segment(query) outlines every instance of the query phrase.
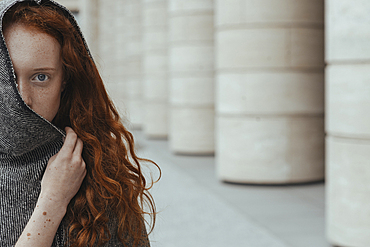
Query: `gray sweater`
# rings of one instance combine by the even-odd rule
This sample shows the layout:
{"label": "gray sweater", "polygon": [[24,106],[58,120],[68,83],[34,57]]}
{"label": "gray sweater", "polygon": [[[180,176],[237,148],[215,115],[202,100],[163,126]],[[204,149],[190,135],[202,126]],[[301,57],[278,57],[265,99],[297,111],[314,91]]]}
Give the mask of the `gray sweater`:
{"label": "gray sweater", "polygon": [[[16,3],[26,1],[26,0],[4,0],[0,2],[0,81],[0,246],[14,246],[32,214],[41,190],[41,180],[49,159],[60,150],[63,144],[62,139],[65,133],[36,113],[25,104],[17,90],[14,72],[11,60],[5,42],[2,30],[2,20],[7,10]],[[66,229],[62,223],[57,232],[52,246],[59,247],[65,246],[66,238]],[[132,243],[123,244],[118,241],[115,224],[111,223],[109,226],[113,238],[104,246],[131,246]],[[48,1],[64,10],[65,14],[72,22],[77,30],[80,30],[72,15],[67,9],[53,1]],[[147,240],[140,246],[149,246],[149,241]],[[35,0],[28,0],[38,3],[45,1]]]}

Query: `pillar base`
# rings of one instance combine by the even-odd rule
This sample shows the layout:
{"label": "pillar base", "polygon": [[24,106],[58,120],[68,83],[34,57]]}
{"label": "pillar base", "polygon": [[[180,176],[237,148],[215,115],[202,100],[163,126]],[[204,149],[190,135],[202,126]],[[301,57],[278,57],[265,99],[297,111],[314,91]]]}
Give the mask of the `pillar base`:
{"label": "pillar base", "polygon": [[364,140],[347,138],[333,137],[329,135],[326,140],[327,154],[327,171],[326,198],[327,234],[329,241],[336,245],[352,247],[364,247],[369,246],[370,240],[369,231],[370,233],[370,199],[368,195],[370,194],[370,169],[369,165],[370,155],[370,140]]}
{"label": "pillar base", "polygon": [[280,184],[303,183],[324,180],[324,122],[323,117],[277,117],[273,116],[269,117],[240,117],[218,116],[217,164],[216,165],[218,178],[223,181],[252,184]]}

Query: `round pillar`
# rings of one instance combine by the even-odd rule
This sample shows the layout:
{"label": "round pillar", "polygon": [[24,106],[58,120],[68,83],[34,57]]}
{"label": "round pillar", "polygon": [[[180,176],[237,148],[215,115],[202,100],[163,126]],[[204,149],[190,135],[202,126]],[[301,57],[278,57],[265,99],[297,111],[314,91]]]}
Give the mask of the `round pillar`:
{"label": "round pillar", "polygon": [[327,163],[327,193],[326,213],[327,219],[327,235],[330,243],[337,246],[350,247],[368,246],[370,242],[370,201],[369,197],[370,191],[370,168],[369,164],[370,156],[370,117],[368,113],[370,109],[370,51],[369,47],[370,33],[370,20],[369,16],[370,2],[366,0],[326,0],[326,59],[327,63],[326,76],[326,115],[327,151],[326,155]]}
{"label": "round pillar", "polygon": [[143,117],[143,99],[142,76],[142,57],[143,53],[142,48],[142,1],[134,0],[126,0],[126,10],[127,15],[126,19],[127,23],[127,29],[126,70],[127,71],[126,76],[124,99],[127,111],[128,119],[133,129],[138,129],[142,127]]}
{"label": "round pillar", "polygon": [[169,58],[170,104],[170,128],[169,137],[171,150],[177,153],[192,154],[212,154],[214,151],[214,29],[213,12],[214,4],[212,0],[169,0]]}
{"label": "round pillar", "polygon": [[[80,11],[81,3],[80,5],[81,0],[58,0],[58,3],[62,4],[64,6],[70,10],[70,11],[74,12],[78,12]],[[86,0],[82,0],[84,1]]]}
{"label": "round pillar", "polygon": [[168,133],[168,79],[167,75],[168,71],[168,46],[167,35],[168,31],[167,24],[167,0],[143,0],[143,77],[144,107],[143,130],[146,136],[152,138],[166,138]]}
{"label": "round pillar", "polygon": [[99,0],[79,0],[79,19],[81,28],[85,39],[88,44],[90,50],[95,60],[95,56],[99,48],[98,42],[99,28]]}
{"label": "round pillar", "polygon": [[216,0],[216,63],[217,135],[216,160],[217,174],[220,180],[241,183],[270,184],[300,183],[323,180],[324,176],[324,10],[324,0],[282,0],[278,1],[274,0]]}
{"label": "round pillar", "polygon": [[115,68],[116,60],[116,41],[115,37],[116,33],[115,16],[112,12],[115,13],[116,1],[114,0],[99,0],[99,22],[99,35],[98,46],[99,44],[97,64],[100,65],[99,67],[102,78],[105,84],[107,90],[110,96],[114,99],[115,95],[115,80],[116,66]]}
{"label": "round pillar", "polygon": [[127,89],[128,91],[127,82],[127,75],[128,71],[127,66],[128,62],[128,53],[127,49],[128,43],[128,27],[130,24],[127,20],[128,13],[127,0],[116,0],[115,14],[116,36],[116,45],[115,52],[116,59],[115,70],[116,70],[114,99],[116,107],[120,114],[123,119],[127,118],[127,107],[126,103],[127,99]]}

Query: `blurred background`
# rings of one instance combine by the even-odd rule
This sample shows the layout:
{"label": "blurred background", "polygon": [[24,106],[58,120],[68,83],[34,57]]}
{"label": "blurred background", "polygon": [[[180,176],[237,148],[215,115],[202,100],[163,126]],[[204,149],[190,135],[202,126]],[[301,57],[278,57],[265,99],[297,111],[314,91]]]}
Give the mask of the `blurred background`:
{"label": "blurred background", "polygon": [[[155,230],[150,236],[153,246],[179,247],[184,246],[311,247],[327,247],[331,246],[370,247],[370,72],[370,1],[366,0],[109,0],[58,0],[76,14],[111,97],[137,140],[140,155],[155,160],[162,169],[163,177],[153,188],[152,192],[160,211]],[[154,177],[159,174],[152,168]]]}

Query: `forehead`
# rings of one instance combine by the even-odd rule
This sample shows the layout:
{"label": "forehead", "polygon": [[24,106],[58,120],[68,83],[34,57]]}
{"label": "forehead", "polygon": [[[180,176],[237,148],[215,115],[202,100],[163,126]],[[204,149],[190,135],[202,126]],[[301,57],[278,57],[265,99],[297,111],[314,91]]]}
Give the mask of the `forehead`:
{"label": "forehead", "polygon": [[36,28],[27,26],[23,24],[12,24],[4,30],[4,35],[7,46],[12,60],[16,60],[17,61],[31,59],[36,60],[39,58],[51,60],[60,60],[60,52],[61,50],[60,45],[56,39],[49,35],[36,29]]}

